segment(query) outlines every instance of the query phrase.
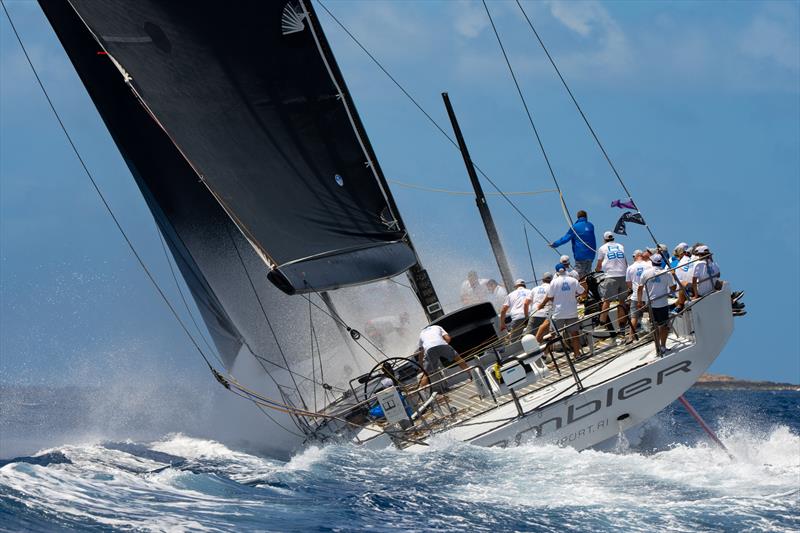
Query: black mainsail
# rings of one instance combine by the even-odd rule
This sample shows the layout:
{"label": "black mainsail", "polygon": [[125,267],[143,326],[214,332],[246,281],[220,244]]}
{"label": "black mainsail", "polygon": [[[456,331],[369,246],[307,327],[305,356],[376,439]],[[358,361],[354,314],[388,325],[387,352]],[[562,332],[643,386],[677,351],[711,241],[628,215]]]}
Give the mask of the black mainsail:
{"label": "black mainsail", "polygon": [[[129,107],[119,127],[129,128],[134,115],[145,115],[158,126],[248,240],[271,268],[270,280],[287,293],[321,291],[385,278],[404,272],[418,263],[338,68],[309,3],[295,0],[287,2],[242,1],[223,9],[218,2],[140,0],[136,2],[79,0],[40,2],[91,94],[93,86],[106,83],[88,70],[97,70],[95,63],[116,64],[120,72],[104,72],[105,76],[125,76],[131,92],[124,100],[138,99],[139,109]],[[108,113],[121,114],[112,109],[100,112],[109,124]],[[121,144],[124,153],[134,149]]]}
{"label": "black mainsail", "polygon": [[225,10],[216,2],[195,1],[41,0],[40,4],[136,179],[186,280],[221,353],[229,359],[235,356],[244,341],[235,298],[225,298],[246,285],[244,263],[257,266],[259,258],[269,265],[269,279],[285,293],[321,291],[387,278],[412,268],[410,277],[427,313],[437,315],[438,302],[408,238],[376,158],[310,3],[297,0],[286,2],[242,1]]}

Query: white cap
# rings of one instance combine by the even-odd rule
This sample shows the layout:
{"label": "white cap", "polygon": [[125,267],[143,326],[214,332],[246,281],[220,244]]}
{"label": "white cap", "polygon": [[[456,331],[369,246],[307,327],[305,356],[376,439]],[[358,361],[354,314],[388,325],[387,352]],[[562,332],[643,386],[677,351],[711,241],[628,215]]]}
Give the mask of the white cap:
{"label": "white cap", "polygon": [[549,272],[545,272],[542,277],[542,280],[552,279],[553,278],[553,274],[552,273],[548,271]]}
{"label": "white cap", "polygon": [[569,263],[570,258],[566,255],[562,255],[560,258],[560,262],[563,263]]}
{"label": "white cap", "polygon": [[676,244],[675,250],[681,249],[685,251],[687,251],[689,247],[688,243],[682,242],[677,245]]}
{"label": "white cap", "polygon": [[633,252],[633,257],[639,256],[642,255],[642,250],[638,249],[635,249]]}
{"label": "white cap", "polygon": [[661,255],[657,253],[651,256],[651,262],[654,264],[659,265],[662,263],[663,259]]}
{"label": "white cap", "polygon": [[525,286],[526,284],[525,280],[520,278],[515,280],[515,286]]}
{"label": "white cap", "polygon": [[694,251],[695,254],[702,254],[709,253],[709,251],[708,247],[704,245],[700,245],[695,248]]}
{"label": "white cap", "polygon": [[614,238],[614,234],[610,231],[606,231],[604,234],[604,239],[607,240],[613,240]]}

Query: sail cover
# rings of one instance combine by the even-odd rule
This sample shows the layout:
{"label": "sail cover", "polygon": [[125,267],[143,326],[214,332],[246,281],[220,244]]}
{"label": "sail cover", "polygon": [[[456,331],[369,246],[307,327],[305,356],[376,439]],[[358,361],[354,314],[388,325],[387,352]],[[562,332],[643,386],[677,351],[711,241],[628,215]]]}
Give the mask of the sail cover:
{"label": "sail cover", "polygon": [[[97,51],[120,69],[148,115],[165,133],[214,198],[273,269],[269,278],[285,292],[318,291],[385,278],[405,271],[417,262],[360,122],[309,1],[241,0],[229,5],[211,1],[105,0],[71,0],[69,4],[97,40]],[[51,1],[41,1],[46,12]]]}

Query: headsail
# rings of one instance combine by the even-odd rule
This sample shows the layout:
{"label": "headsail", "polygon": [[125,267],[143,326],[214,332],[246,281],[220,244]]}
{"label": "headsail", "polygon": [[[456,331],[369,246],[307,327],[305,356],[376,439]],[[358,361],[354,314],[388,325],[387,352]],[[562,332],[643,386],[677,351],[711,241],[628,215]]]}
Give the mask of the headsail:
{"label": "headsail", "polygon": [[[72,0],[71,5],[97,40],[97,50],[108,54],[129,78],[129,84],[153,120],[157,122],[236,225],[271,266],[270,279],[285,292],[319,291],[385,278],[403,272],[416,263],[416,254],[405,241],[405,232],[335,62],[308,2],[293,0],[287,2],[239,1],[234,9],[221,9],[217,2],[140,0],[136,2]],[[52,12],[47,1],[42,3],[46,12]]]}

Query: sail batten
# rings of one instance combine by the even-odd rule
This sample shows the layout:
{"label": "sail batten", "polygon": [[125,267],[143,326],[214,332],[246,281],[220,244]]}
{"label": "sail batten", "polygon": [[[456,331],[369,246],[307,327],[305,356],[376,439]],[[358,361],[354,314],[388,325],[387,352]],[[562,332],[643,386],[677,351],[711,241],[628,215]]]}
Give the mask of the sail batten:
{"label": "sail batten", "polygon": [[[414,253],[364,135],[335,62],[325,52],[324,36],[314,28],[313,8],[304,2],[239,2],[234,10],[220,10],[218,3],[142,0],[137,2],[73,0],[71,5],[121,71],[129,77],[129,86],[240,230],[274,270],[292,265],[298,290],[310,285],[322,290],[372,281],[401,273],[414,264],[406,259]],[[342,279],[334,279],[315,258],[334,255],[355,265],[351,271],[341,267]],[[297,263],[307,260],[306,268],[296,269]],[[396,253],[402,245],[409,249],[406,253]],[[374,250],[369,254],[357,252],[367,248]]]}

